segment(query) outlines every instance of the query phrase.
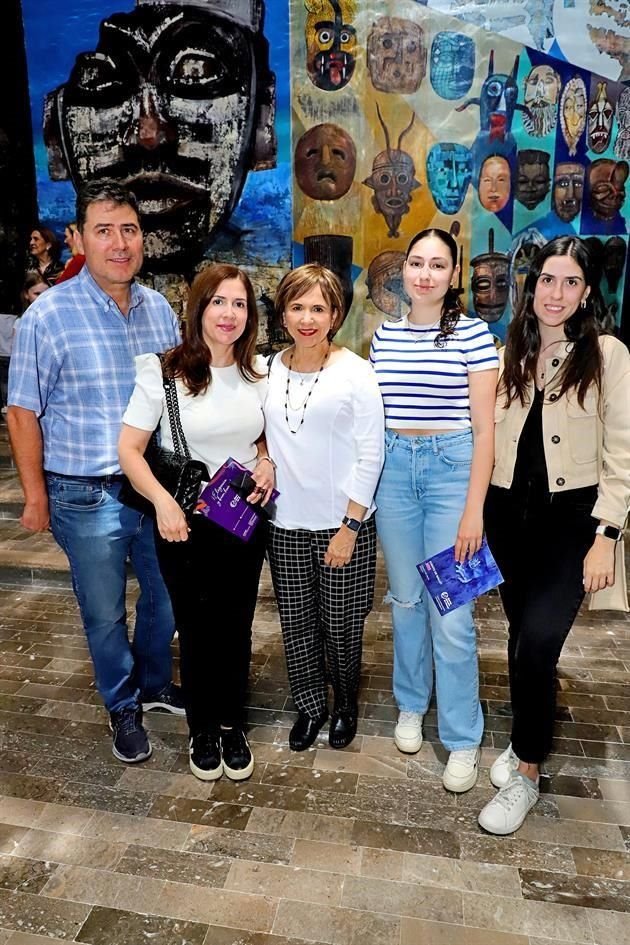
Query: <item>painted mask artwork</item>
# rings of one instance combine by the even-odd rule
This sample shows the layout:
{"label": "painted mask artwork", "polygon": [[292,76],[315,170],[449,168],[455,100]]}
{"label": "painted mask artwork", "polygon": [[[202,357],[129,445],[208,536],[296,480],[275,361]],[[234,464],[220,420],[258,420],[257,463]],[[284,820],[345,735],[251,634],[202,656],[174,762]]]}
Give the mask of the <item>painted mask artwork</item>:
{"label": "painted mask artwork", "polygon": [[587,92],[585,84],[582,78],[574,75],[567,83],[563,90],[560,102],[560,127],[570,156],[574,157],[577,152],[577,145],[586,127],[587,107]]}
{"label": "painted mask artwork", "polygon": [[611,159],[596,159],[590,165],[588,171],[589,199],[593,215],[599,220],[608,222],[613,221],[625,201],[625,186],[629,172],[629,164],[625,161],[617,162]]}
{"label": "painted mask artwork", "polygon": [[447,100],[455,100],[461,98],[469,92],[473,84],[475,67],[475,47],[473,39],[461,33],[449,31],[440,31],[435,37],[432,43],[430,57],[430,78],[431,84],[436,94]]}
{"label": "painted mask artwork", "polygon": [[610,292],[616,293],[619,282],[623,273],[627,252],[627,246],[625,241],[619,236],[613,236],[607,240],[604,248],[603,261],[603,270]]}
{"label": "painted mask artwork", "polygon": [[517,312],[521,301],[526,277],[537,252],[546,242],[545,237],[535,228],[530,228],[522,232],[513,242],[510,251],[510,286],[512,315]]}
{"label": "painted mask artwork", "polygon": [[540,65],[532,68],[524,80],[524,103],[526,110],[523,116],[523,124],[527,132],[534,137],[543,137],[555,129],[557,122],[558,99],[560,94],[561,82],[559,74],[550,65]]}
{"label": "painted mask artwork", "polygon": [[606,151],[610,142],[614,112],[613,107],[608,98],[606,82],[598,82],[596,95],[589,105],[588,114],[588,145],[593,152],[600,154]]}
{"label": "painted mask artwork", "polygon": [[394,238],[399,236],[399,226],[402,218],[409,210],[413,191],[421,186],[415,175],[415,165],[410,155],[401,149],[403,138],[411,129],[415,120],[415,113],[413,113],[410,123],[400,134],[396,148],[391,148],[389,134],[377,103],[376,110],[385,136],[386,150],[379,153],[374,159],[371,175],[362,182],[374,191],[372,202],[375,211],[383,215],[388,226],[388,236]]}
{"label": "painted mask artwork", "polygon": [[367,274],[368,296],[379,310],[393,318],[401,317],[406,307],[407,297],[403,287],[402,270],[405,259],[405,253],[398,251],[384,251],[375,257],[370,263]]}
{"label": "painted mask artwork", "polygon": [[555,168],[553,186],[552,204],[556,214],[565,223],[571,222],[581,211],[583,198],[585,170],[581,164],[574,162],[559,162]]}
{"label": "painted mask artwork", "polygon": [[538,149],[523,149],[518,152],[518,159],[515,195],[516,199],[529,210],[532,210],[544,200],[550,189],[549,153]]}
{"label": "painted mask artwork", "polygon": [[472,176],[473,165],[471,152],[466,146],[456,143],[438,143],[431,148],[426,158],[426,169],[427,177],[432,196],[438,210],[446,214],[454,214],[459,211],[464,201]]}
{"label": "painted mask artwork", "polygon": [[505,254],[494,251],[494,231],[491,227],[488,238],[488,252],[478,255],[470,261],[473,272],[471,283],[474,309],[478,316],[487,322],[492,323],[500,320],[506,308],[509,292],[509,257]]}
{"label": "painted mask artwork", "polygon": [[304,0],[307,13],[305,33],[307,56],[307,70],[310,79],[316,87],[324,91],[337,91],[343,88],[350,82],[355,70],[357,45],[355,28],[352,23],[355,13],[355,0]]}
{"label": "painted mask artwork", "polygon": [[480,172],[478,186],[479,201],[485,209],[497,213],[505,207],[509,200],[511,189],[511,179],[510,166],[506,158],[500,155],[491,155],[483,161]]}
{"label": "painted mask artwork", "polygon": [[269,71],[267,42],[262,34],[264,3],[260,0],[190,0],[185,4],[140,0],[131,13],[116,13],[101,22],[97,50],[78,54],[68,81],[45,97],[44,136],[48,153],[50,177],[54,180],[71,179],[76,188],[90,179],[111,178],[131,187],[138,198],[143,219],[146,258],[155,270],[200,258],[210,238],[229,217],[239,199],[248,171],[275,167],[276,146],[274,130],[275,76]]}
{"label": "painted mask artwork", "polygon": [[356,169],[356,150],[353,140],[347,132],[339,126],[331,123],[324,123],[315,126],[307,131],[299,140],[296,147],[294,164],[296,180],[302,191],[310,197],[319,200],[336,200],[345,195],[351,187]]}
{"label": "painted mask artwork", "polygon": [[394,17],[382,17],[375,22],[368,35],[367,46],[367,64],[372,84],[377,90],[405,94],[410,94],[417,91],[426,73],[426,48],[423,29],[414,22]]}
{"label": "painted mask artwork", "polygon": [[494,50],[490,50],[488,72],[481,89],[480,96],[471,98],[455,108],[456,112],[462,111],[472,105],[478,105],[480,109],[480,129],[472,148],[474,163],[474,170],[477,175],[485,158],[493,154],[500,154],[510,160],[516,149],[516,143],[511,130],[515,110],[523,110],[523,106],[517,103],[518,89],[516,79],[518,73],[519,57],[515,58],[511,74],[498,73],[494,71]]}
{"label": "painted mask artwork", "polygon": [[622,159],[630,159],[630,88],[625,88],[621,93],[618,99],[616,109],[616,114],[618,126],[618,131],[613,150],[616,157]]}

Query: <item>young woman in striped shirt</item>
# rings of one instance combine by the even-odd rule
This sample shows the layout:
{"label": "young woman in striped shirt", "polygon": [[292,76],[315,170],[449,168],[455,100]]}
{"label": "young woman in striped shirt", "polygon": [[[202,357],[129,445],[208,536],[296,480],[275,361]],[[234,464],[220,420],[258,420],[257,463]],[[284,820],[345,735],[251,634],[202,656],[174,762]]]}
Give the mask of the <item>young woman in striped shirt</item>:
{"label": "young woman in striped shirt", "polygon": [[404,287],[411,301],[410,313],[397,322],[384,322],[374,334],[370,356],[384,400],[386,424],[384,468],[376,496],[376,522],[388,572],[394,634],[394,695],[400,712],[394,740],[399,750],[415,754],[422,744],[422,722],[429,705],[435,671],[439,738],[450,754],[443,778],[444,788],[456,792],[468,791],[476,783],[483,718],[479,701],[476,637],[470,604],[441,616],[425,592],[416,564],[454,544],[458,562],[478,551],[483,535],[482,509],[493,465],[494,419],[498,358],[486,322],[465,315],[452,286],[458,275],[456,243],[446,231],[428,228],[412,239],[403,270]]}

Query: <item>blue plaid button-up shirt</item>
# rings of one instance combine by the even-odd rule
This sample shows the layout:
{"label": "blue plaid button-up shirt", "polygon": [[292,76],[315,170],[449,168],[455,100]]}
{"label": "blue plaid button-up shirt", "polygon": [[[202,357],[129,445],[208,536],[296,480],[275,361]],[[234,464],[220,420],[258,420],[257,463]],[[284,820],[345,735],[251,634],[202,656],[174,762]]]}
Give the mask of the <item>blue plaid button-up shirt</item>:
{"label": "blue plaid button-up shirt", "polygon": [[85,265],[77,276],[46,291],[32,304],[19,322],[10,364],[8,403],[36,412],[40,420],[44,445],[44,467],[47,471],[76,476],[101,476],[120,473],[117,448],[123,414],[132,393],[135,376],[134,357],[141,354],[164,351],[180,343],[181,337],[176,317],[165,298],[155,291],[136,283],[131,285],[131,306],[127,317],[123,316],[115,302],[97,285]]}

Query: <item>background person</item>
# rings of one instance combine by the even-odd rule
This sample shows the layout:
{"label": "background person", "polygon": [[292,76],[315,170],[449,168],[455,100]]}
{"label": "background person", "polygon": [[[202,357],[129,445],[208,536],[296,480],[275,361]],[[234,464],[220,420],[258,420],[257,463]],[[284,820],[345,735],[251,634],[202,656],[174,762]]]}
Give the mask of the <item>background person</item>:
{"label": "background person", "polygon": [[375,575],[376,543],[373,496],[383,460],[383,407],[370,365],[353,353],[331,341],[344,316],[343,290],[337,276],[318,264],[307,264],[286,275],[278,288],[274,306],[294,344],[271,362],[265,409],[267,443],[277,465],[277,515],[270,527],[269,560],[280,616],[291,692],[299,715],[288,736],[291,749],[298,752],[310,747],[328,716],[328,675],[332,682],[334,704],[328,742],[335,748],[343,748],[353,740],[357,725],[357,704],[364,621],[372,607]]}
{"label": "background person", "polygon": [[61,251],[61,245],[55,233],[49,228],[38,226],[32,230],[29,240],[30,263],[28,268],[38,271],[42,279],[48,286],[52,286],[63,270],[63,266],[60,261]]}
{"label": "background person", "polygon": [[603,305],[599,288],[600,275],[586,244],[576,237],[559,237],[546,244],[534,259],[525,282],[522,305],[509,327],[498,393],[495,433],[495,465],[485,507],[488,541],[505,580],[499,589],[509,625],[508,659],[513,720],[511,744],[492,765],[490,776],[499,793],[480,813],[479,824],[494,835],[516,831],[538,799],[540,766],[551,749],[555,708],[556,665],[585,593],[611,586],[615,580],[615,541],[620,538],[630,502],[630,353],[615,337],[598,335]]}
{"label": "background person", "polygon": [[[45,531],[49,525],[58,544],[67,555],[99,691],[110,716],[114,756],[129,764],[149,758],[152,748],[142,722],[143,708],[161,708],[181,715],[184,711],[178,687],[172,685],[170,644],[174,630],[172,610],[155,555],[152,522],[118,501],[122,478],[116,448],[123,414],[134,386],[134,355],[171,348],[180,341],[178,321],[164,297],[134,281],[143,261],[143,239],[135,199],[130,191],[111,181],[87,184],[77,197],[77,222],[86,265],[76,278],[42,293],[20,320],[10,364],[8,421],[11,443],[26,500],[20,523],[29,531]],[[126,562],[129,557],[140,585],[133,642],[129,641],[125,608]]]}
{"label": "background person", "polygon": [[64,236],[64,242],[71,254],[65,265],[63,270],[56,280],[56,284],[64,282],[78,274],[85,263],[85,256],[79,250],[76,235],[78,231],[76,222],[71,222],[65,227]]}
{"label": "background person", "polygon": [[[224,773],[235,781],[250,777],[255,762],[243,730],[251,648],[251,631],[266,540],[266,527],[261,521],[247,543],[200,515],[193,515],[189,526],[179,506],[153,475],[143,455],[153,430],[160,423],[161,444],[173,449],[159,358],[152,353],[136,358],[136,385],[125,415],[119,446],[121,466],[136,489],[155,505],[158,559],[172,600],[179,635],[181,676],[190,736],[190,769],[201,780],[214,780]],[[264,359],[255,356],[258,322],[255,296],[247,275],[232,265],[210,265],[193,281],[188,302],[184,342],[166,354],[164,371],[175,375],[183,433],[192,457],[205,463],[212,476],[230,456],[251,470],[258,492],[250,500],[269,499],[274,482],[274,465],[267,454],[263,432],[264,422],[260,389],[266,370]]]}
{"label": "background person", "polygon": [[428,708],[435,674],[439,738],[450,754],[443,778],[444,788],[457,792],[467,791],[476,783],[483,722],[478,690],[478,660],[471,602],[442,616],[428,596],[415,565],[454,544],[456,557],[460,563],[480,549],[483,533],[482,509],[493,461],[493,423],[498,357],[486,322],[466,316],[452,287],[458,272],[456,243],[446,231],[431,228],[418,233],[410,242],[403,270],[403,285],[412,303],[409,315],[396,322],[385,322],[375,331],[370,356],[385,404],[385,462],[376,497],[376,522],[388,573],[394,637],[393,693],[400,711],[394,739],[399,750],[415,754],[422,745],[422,719]]}

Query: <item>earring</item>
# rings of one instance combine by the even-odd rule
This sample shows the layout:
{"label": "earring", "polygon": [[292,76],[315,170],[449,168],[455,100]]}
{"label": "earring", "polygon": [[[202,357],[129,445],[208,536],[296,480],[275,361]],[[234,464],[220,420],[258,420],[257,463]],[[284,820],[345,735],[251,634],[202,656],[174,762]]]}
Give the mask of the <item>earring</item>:
{"label": "earring", "polygon": [[587,300],[583,299],[580,304],[581,309],[585,309],[586,307],[586,301]]}

